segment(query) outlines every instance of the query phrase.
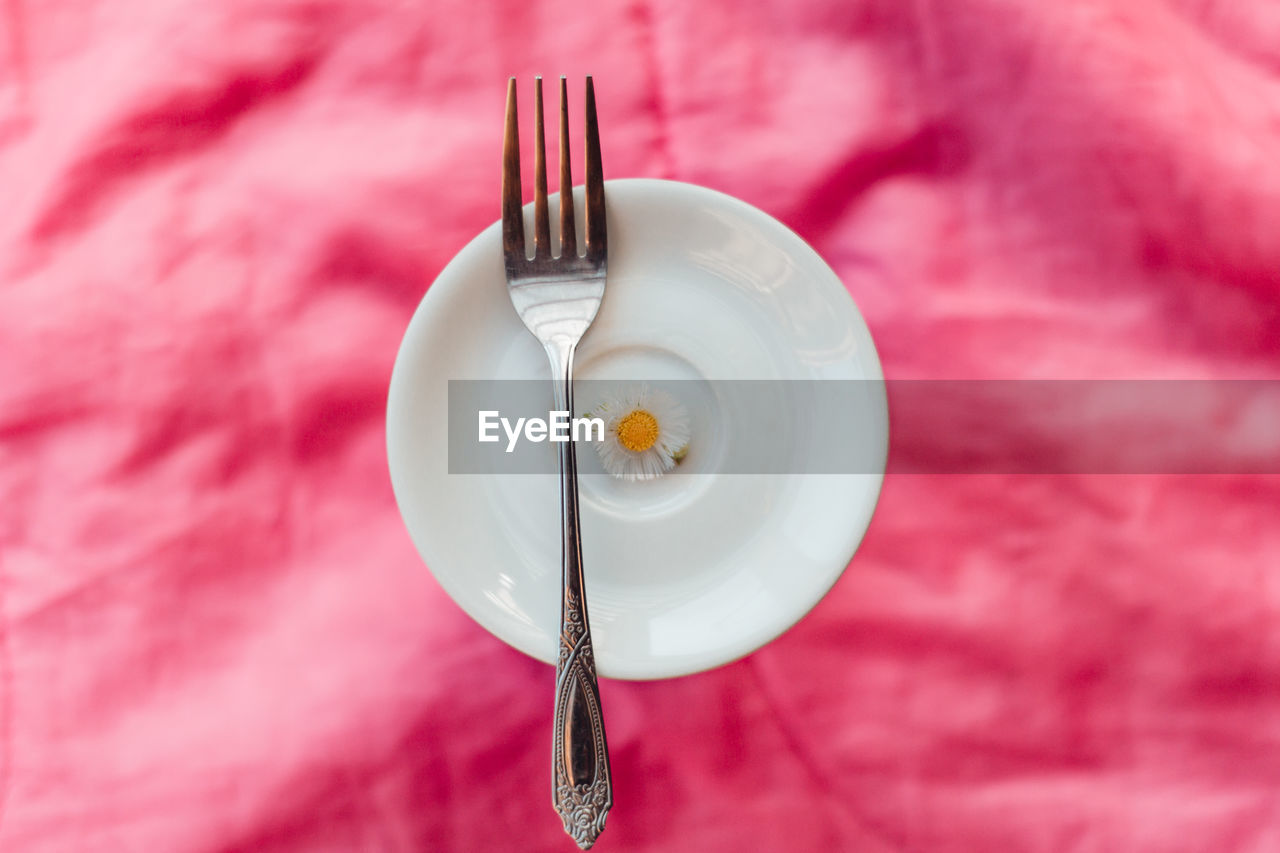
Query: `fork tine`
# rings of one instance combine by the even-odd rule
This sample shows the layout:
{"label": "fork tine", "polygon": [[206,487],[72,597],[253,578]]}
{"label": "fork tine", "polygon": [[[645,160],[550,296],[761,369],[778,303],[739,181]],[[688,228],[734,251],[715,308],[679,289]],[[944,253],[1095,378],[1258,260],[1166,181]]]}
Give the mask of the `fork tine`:
{"label": "fork tine", "polygon": [[519,156],[519,142],[516,101],[516,80],[513,76],[509,81],[507,97],[503,155],[502,200],[502,220],[503,246],[508,272],[513,271],[518,263],[526,260]]}
{"label": "fork tine", "polygon": [[586,230],[587,256],[603,264],[606,254],[607,243],[604,193],[600,145],[593,83],[591,76],[586,76],[585,134],[586,138],[585,188],[586,212]]}
{"label": "fork tine", "polygon": [[542,79],[539,75],[535,80],[535,199],[534,203],[535,219],[534,241],[535,245],[535,257],[551,257],[547,188],[547,180],[542,85]]}
{"label": "fork tine", "polygon": [[561,249],[560,258],[577,257],[572,175],[569,151],[567,77],[561,76],[560,81],[559,174]]}

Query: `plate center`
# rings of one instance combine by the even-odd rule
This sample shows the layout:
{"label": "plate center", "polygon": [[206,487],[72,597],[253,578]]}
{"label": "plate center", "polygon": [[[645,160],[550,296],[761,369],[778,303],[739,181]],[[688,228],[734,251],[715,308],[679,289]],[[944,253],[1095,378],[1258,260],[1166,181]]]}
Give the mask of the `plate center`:
{"label": "plate center", "polygon": [[581,414],[595,409],[609,394],[638,387],[652,387],[670,394],[689,414],[691,438],[687,455],[670,473],[652,480],[632,481],[617,478],[604,471],[594,447],[588,443],[578,446],[580,500],[600,512],[631,520],[655,518],[684,509],[706,491],[708,477],[695,475],[713,473],[725,452],[725,433],[721,410],[709,382],[691,362],[675,352],[655,346],[632,344],[611,347],[597,351],[591,350],[575,364],[575,409]]}

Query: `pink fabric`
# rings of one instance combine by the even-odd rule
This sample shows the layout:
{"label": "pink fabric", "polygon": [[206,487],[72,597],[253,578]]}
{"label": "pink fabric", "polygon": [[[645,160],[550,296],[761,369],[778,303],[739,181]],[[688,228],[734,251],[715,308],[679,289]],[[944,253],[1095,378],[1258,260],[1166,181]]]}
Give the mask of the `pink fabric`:
{"label": "pink fabric", "polygon": [[[1202,0],[773,2],[491,3],[328,0],[6,0],[0,6],[0,238],[0,850],[24,853],[303,851],[554,851],[572,849],[549,805],[550,671],[478,629],[434,584],[402,529],[385,470],[382,406],[400,334],[433,275],[496,214],[505,77],[595,74],[608,176],[657,176],[705,184],[756,204],[798,230],[832,263],[866,313],[890,377],[1274,377],[1280,367],[1280,16],[1273,4]],[[758,654],[717,671],[663,683],[603,683],[619,800],[597,850],[1275,851],[1280,845],[1280,478],[1259,476],[890,476],[869,535],[843,580],[803,623]],[[930,431],[895,424],[895,458],[929,454]]]}

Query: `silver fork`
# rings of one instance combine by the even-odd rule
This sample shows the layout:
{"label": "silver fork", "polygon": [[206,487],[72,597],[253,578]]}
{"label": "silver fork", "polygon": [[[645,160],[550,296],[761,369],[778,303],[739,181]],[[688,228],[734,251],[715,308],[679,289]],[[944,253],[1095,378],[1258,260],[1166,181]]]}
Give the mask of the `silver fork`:
{"label": "silver fork", "polygon": [[[536,136],[535,142],[534,257],[526,255],[520,172],[515,77],[508,80],[502,197],[503,244],[509,295],[520,318],[543,346],[550,360],[557,409],[573,414],[572,368],[575,348],[597,314],[604,293],[607,257],[604,189],[593,84],[590,76],[586,77],[585,254],[578,255],[575,233],[573,190],[568,149],[567,87],[564,76],[560,81],[560,254],[553,257],[549,223],[541,77],[535,80]],[[553,738],[553,803],[567,831],[582,850],[591,847],[604,828],[606,816],[613,803],[611,774],[592,647],[582,569],[575,446],[572,441],[559,443],[563,543],[562,556],[562,600]]]}

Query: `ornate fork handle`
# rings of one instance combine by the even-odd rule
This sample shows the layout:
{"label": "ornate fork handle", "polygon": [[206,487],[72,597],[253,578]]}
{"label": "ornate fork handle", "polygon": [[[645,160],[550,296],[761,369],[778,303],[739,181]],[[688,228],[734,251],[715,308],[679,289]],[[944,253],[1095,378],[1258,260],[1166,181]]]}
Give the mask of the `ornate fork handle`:
{"label": "ornate fork handle", "polygon": [[[603,830],[608,811],[613,804],[612,781],[588,617],[582,569],[575,445],[572,441],[560,443],[561,502],[563,529],[562,599],[559,651],[556,667],[555,714],[553,744],[553,803],[567,830],[581,849],[589,849]],[[555,379],[556,400],[560,410],[572,412],[572,366],[574,346],[547,348]]]}

